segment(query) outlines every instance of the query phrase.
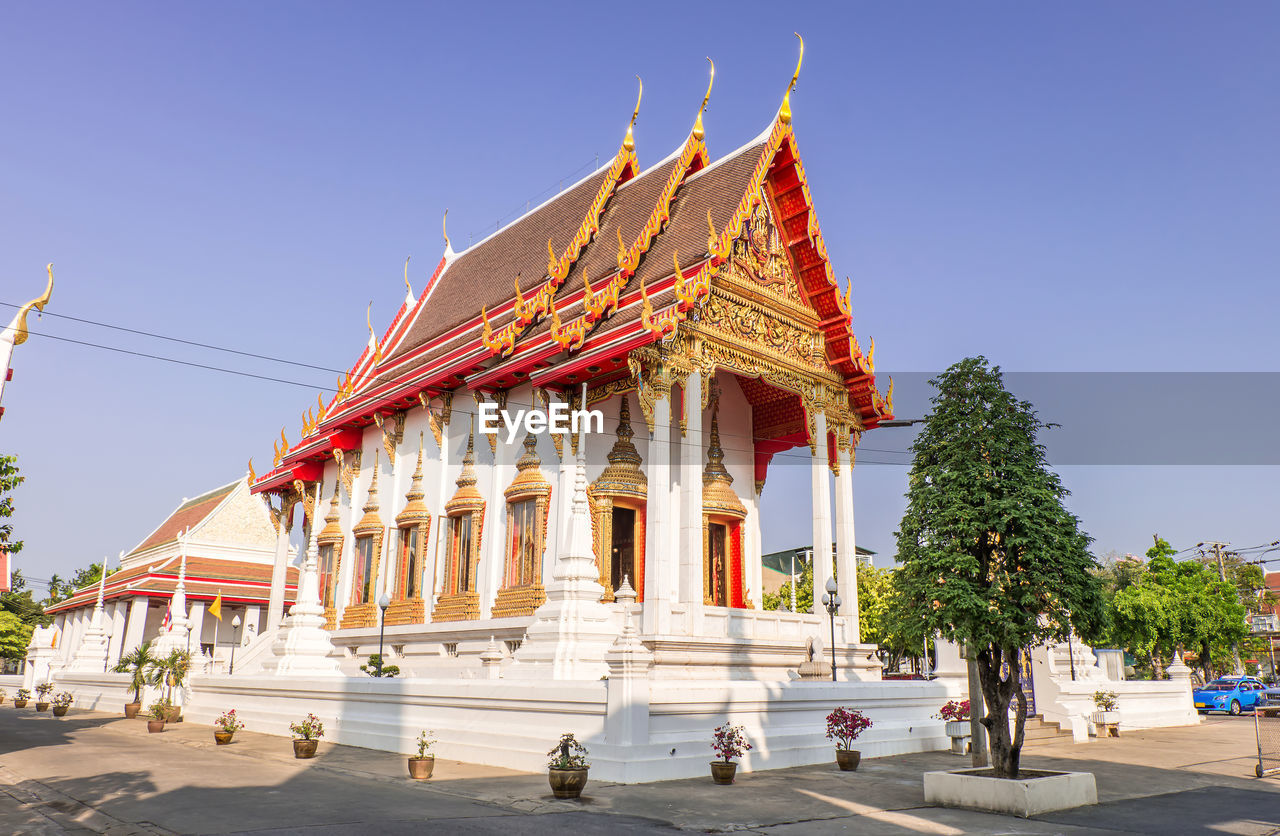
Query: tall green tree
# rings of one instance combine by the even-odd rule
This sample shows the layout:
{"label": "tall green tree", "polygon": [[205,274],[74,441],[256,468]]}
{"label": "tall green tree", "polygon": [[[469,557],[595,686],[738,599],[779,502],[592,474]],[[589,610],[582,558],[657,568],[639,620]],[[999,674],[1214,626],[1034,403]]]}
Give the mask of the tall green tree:
{"label": "tall green tree", "polygon": [[6,610],[0,610],[0,657],[11,659],[20,659],[25,657],[32,636],[33,626],[23,621],[18,615]]}
{"label": "tall green tree", "polygon": [[17,466],[17,457],[10,455],[0,455],[0,551],[6,552],[11,556],[18,554],[23,549],[23,541],[13,539],[13,525],[7,521],[15,513],[11,494],[24,480]]}
{"label": "tall green tree", "polygon": [[[1018,678],[1016,662],[1020,649],[1066,638],[1073,625],[1086,638],[1096,633],[1104,617],[1103,601],[1088,547],[1090,540],[1062,503],[1068,493],[1049,466],[1037,433],[1045,427],[1029,402],[1018,400],[1005,387],[999,370],[980,357],[964,359],[930,382],[938,389],[913,449],[906,510],[897,535],[899,593],[895,604],[903,621],[913,618],[921,630],[973,647],[987,714],[981,721],[988,731],[993,769],[996,777],[1017,778],[1028,704]],[[1017,704],[1011,733],[1008,712],[1014,699]]]}

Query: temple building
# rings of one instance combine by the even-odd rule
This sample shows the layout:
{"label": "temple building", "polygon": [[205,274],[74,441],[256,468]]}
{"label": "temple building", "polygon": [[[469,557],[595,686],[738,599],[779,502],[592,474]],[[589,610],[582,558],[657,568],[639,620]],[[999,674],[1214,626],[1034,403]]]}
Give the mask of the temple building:
{"label": "temple building", "polygon": [[[275,544],[262,635],[237,658],[234,675],[195,675],[182,696],[185,716],[205,723],[232,705],[254,730],[286,735],[290,719],[314,713],[326,722],[326,740],[406,752],[420,729],[435,729],[442,757],[535,770],[561,732],[572,731],[591,748],[594,778],[634,782],[705,773],[711,729],[727,720],[745,724],[756,746],[742,764],[748,770],[830,761],[823,720],[835,705],[859,705],[876,723],[860,742],[864,757],[947,747],[936,712],[945,690],[934,683],[882,683],[876,648],[859,640],[852,471],[862,436],[893,416],[892,387],[876,384],[873,344],[854,337],[850,288],[842,288],[828,257],[792,125],[790,99],[800,66],[761,134],[718,158],[708,148],[704,119],[710,84],[684,141],[652,165],[641,165],[634,134],[639,100],[615,156],[599,169],[467,249],[455,252],[445,231],[443,254],[420,293],[409,285],[387,329],[375,331],[332,397],[317,397],[292,442],[282,428],[269,471],[249,475],[249,489],[266,503]],[[796,497],[771,494],[769,469],[779,454],[805,462],[810,487],[805,539],[812,544],[816,585],[835,577],[841,602],[836,613],[764,611],[761,509],[770,500],[795,508]],[[124,693],[120,674],[63,677],[86,700]],[[285,611],[293,539],[304,539],[296,603]],[[395,679],[369,676],[369,656],[379,653],[401,673]],[[547,431],[569,414],[572,432]]]}
{"label": "temple building", "polygon": [[[242,479],[183,502],[135,547],[121,556],[119,567],[100,582],[77,591],[71,597],[45,609],[53,618],[51,641],[56,651],[51,660],[52,668],[100,670],[113,665],[142,642],[156,640],[167,627],[164,621],[186,618],[193,628],[178,643],[192,652],[197,669],[228,670],[232,646],[251,643],[264,626],[270,597],[276,538],[267,510],[249,493],[247,479]],[[100,606],[105,657],[86,660],[80,651],[87,650],[85,638],[92,626],[95,608]],[[297,569],[287,566],[282,593],[291,602],[297,590]],[[187,607],[180,613],[171,611],[170,605],[181,583]],[[215,600],[220,600],[221,622],[206,610]],[[232,627],[239,616],[240,628]]]}

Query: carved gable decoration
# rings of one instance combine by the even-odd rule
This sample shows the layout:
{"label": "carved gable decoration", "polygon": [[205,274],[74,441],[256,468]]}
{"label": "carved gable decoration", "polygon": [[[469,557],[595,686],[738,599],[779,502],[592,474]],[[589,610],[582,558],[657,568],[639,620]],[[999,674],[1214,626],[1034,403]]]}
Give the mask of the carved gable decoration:
{"label": "carved gable decoration", "polygon": [[804,307],[812,314],[812,309],[802,295],[788,259],[786,248],[774,222],[762,187],[760,199],[738,238],[733,241],[728,260],[721,268],[717,278],[729,283],[766,291],[770,295]]}

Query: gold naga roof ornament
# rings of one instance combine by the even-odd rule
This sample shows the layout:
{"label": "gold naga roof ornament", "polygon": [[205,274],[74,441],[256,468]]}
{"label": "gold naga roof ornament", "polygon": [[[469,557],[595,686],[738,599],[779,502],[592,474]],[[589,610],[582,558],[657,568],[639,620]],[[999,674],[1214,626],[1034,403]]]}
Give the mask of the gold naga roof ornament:
{"label": "gold naga roof ornament", "polygon": [[643,81],[637,73],[636,77],[639,84],[637,99],[633,113],[627,128],[623,143],[623,147],[626,151],[630,152],[634,151],[635,147],[633,132],[634,125],[637,119],[643,92]]}
{"label": "gold naga roof ornament", "polygon": [[785,124],[790,124],[792,117],[789,101],[790,94],[795,87],[797,83],[803,59],[804,49],[804,42],[802,37],[795,31],[794,35],[799,39],[800,43],[799,55],[794,73],[788,86],[779,112],[779,118]]}
{"label": "gold naga roof ornament", "polygon": [[371,322],[371,313],[372,299],[367,308],[366,317],[366,321],[370,335],[369,347],[373,365],[375,365],[381,360],[380,348],[373,328]]}
{"label": "gold naga roof ornament", "polygon": [[251,485],[257,480],[256,473],[253,464],[252,457],[250,457],[248,461],[248,467],[247,471],[248,477],[248,484]]}
{"label": "gold naga roof ornament", "polygon": [[447,222],[448,208],[446,208],[442,220],[442,233],[445,243],[447,252],[453,252],[449,237],[447,233]]}
{"label": "gold naga roof ornament", "polygon": [[407,293],[406,298],[406,305],[412,305],[414,301],[413,291],[408,276],[408,267],[411,256],[407,256],[404,265],[404,282],[406,286]]}
{"label": "gold naga roof ornament", "polygon": [[54,284],[54,278],[52,270],[52,263],[48,263],[46,267],[48,279],[46,288],[42,295],[24,304],[19,310],[13,321],[12,327],[14,331],[13,344],[15,346],[25,343],[29,336],[27,328],[27,317],[33,308],[41,313],[50,300]]}
{"label": "gold naga roof ornament", "polygon": [[692,132],[693,137],[700,141],[704,139],[705,133],[702,119],[703,113],[706,109],[714,82],[715,70],[714,62],[709,56],[705,58],[710,63],[710,76],[708,86],[697,115]]}

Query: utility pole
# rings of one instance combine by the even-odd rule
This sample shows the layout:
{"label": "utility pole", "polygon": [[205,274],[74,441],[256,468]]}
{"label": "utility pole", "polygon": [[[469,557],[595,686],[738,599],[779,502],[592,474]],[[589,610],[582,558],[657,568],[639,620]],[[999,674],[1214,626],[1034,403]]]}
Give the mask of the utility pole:
{"label": "utility pole", "polygon": [[[1221,582],[1228,582],[1225,567],[1223,549],[1230,546],[1230,543],[1214,541],[1208,541],[1200,545],[1211,547],[1216,560]],[[1238,675],[1243,674],[1243,667],[1240,656],[1238,642],[1233,641],[1231,646],[1233,665],[1233,672]]]}

